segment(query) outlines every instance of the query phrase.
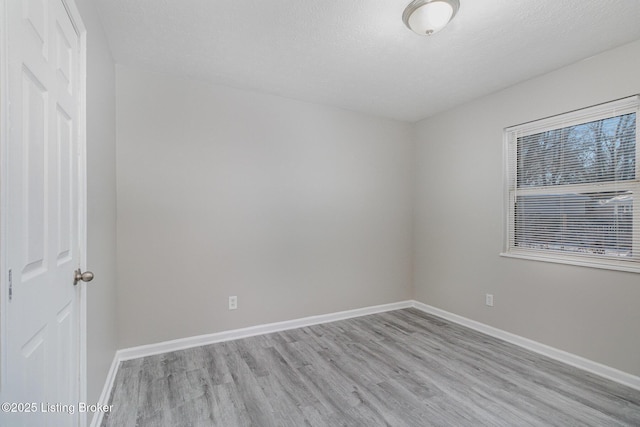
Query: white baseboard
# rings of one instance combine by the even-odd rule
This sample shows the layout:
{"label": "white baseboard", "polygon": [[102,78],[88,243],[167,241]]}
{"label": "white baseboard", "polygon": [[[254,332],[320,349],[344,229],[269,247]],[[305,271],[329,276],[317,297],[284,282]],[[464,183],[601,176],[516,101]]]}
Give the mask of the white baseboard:
{"label": "white baseboard", "polygon": [[[107,405],[108,403],[115,379],[120,362],[118,355],[118,351],[115,354],[105,381],[101,394],[97,403],[100,405]],[[102,423],[104,412],[100,411],[96,411],[91,421],[90,427],[99,427]]]}
{"label": "white baseboard", "polygon": [[425,312],[439,317],[516,345],[564,363],[627,386],[640,391],[640,377],[636,376],[573,354],[508,332],[458,315],[437,308],[417,301],[413,301],[413,307]]}
{"label": "white baseboard", "polygon": [[[640,378],[630,374],[584,358],[499,329],[437,308],[414,300],[400,302],[369,307],[273,323],[168,341],[118,350],[115,355],[98,403],[102,405],[107,405],[120,362],[143,357],[205,345],[282,331],[395,310],[412,307],[428,313],[497,338],[586,371],[636,389],[640,391]],[[103,417],[103,413],[95,413],[91,423],[91,427],[99,427]]]}
{"label": "white baseboard", "polygon": [[196,347],[220,342],[233,340],[298,328],[352,318],[372,314],[412,307],[414,302],[410,300],[400,302],[368,307],[321,315],[267,324],[197,336],[179,339],[153,344],[140,346],[119,350],[117,353],[120,361],[127,360]]}

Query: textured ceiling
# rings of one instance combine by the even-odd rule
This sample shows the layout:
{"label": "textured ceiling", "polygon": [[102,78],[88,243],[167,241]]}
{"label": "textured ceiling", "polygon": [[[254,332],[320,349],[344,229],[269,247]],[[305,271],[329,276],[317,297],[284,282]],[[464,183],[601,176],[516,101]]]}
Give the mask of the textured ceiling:
{"label": "textured ceiling", "polygon": [[416,121],[470,100],[640,38],[640,0],[460,0],[460,11],[449,26],[431,37],[417,36],[405,27],[400,16],[409,0],[96,0],[116,63],[177,76],[279,95],[409,121]]}

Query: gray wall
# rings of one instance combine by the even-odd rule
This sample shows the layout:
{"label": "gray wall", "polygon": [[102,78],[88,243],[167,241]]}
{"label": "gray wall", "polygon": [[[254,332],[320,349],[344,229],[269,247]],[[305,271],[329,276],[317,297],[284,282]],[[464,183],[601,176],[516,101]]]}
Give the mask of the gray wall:
{"label": "gray wall", "polygon": [[116,314],[116,259],[115,255],[116,243],[115,146],[115,69],[108,45],[92,1],[86,0],[75,0],[79,9],[88,33],[87,62],[87,141],[88,239],[87,267],[95,273],[96,277],[87,287],[87,368],[88,384],[87,397],[89,402],[96,402],[100,394],[115,353],[117,341]]}
{"label": "gray wall", "polygon": [[[636,274],[506,258],[501,257],[503,217],[503,128],[513,125],[640,93],[640,42],[635,42],[486,97],[418,123],[418,174],[416,208],[415,293],[419,301],[640,376],[640,276]],[[485,293],[494,293],[495,307],[484,306]]]}
{"label": "gray wall", "polygon": [[[412,297],[413,140],[412,125],[280,98],[160,76],[117,66],[117,98],[118,289],[119,347],[127,347],[254,325],[404,300]],[[227,297],[238,295],[239,310],[227,310]]]}

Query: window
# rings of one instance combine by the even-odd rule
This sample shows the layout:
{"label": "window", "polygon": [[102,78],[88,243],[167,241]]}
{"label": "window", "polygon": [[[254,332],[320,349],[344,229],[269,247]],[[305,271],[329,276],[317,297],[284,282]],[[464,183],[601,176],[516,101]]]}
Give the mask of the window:
{"label": "window", "polygon": [[506,234],[504,255],[548,261],[640,272],[640,168],[637,155],[639,96],[632,97],[505,129],[506,172],[505,176]]}

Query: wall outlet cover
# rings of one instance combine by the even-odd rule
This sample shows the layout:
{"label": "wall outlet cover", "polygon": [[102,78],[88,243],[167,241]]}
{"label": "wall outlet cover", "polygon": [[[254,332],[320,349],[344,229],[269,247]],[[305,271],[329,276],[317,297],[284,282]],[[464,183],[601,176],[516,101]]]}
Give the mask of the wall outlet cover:
{"label": "wall outlet cover", "polygon": [[493,296],[492,294],[486,294],[486,299],[485,303],[486,305],[491,307],[494,305],[494,301]]}

